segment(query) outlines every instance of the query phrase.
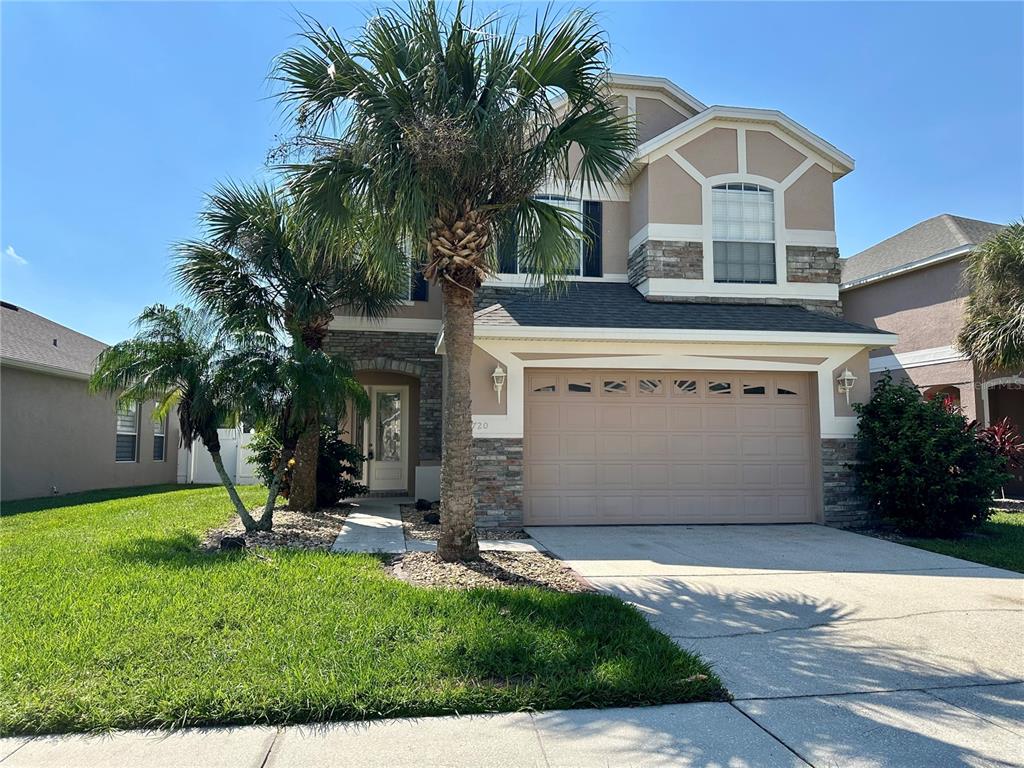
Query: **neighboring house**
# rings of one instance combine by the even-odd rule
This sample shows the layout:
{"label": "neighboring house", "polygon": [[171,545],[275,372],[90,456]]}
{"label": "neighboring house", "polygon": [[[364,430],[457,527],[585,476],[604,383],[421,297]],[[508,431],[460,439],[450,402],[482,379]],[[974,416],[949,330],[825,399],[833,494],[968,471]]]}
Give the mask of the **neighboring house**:
{"label": "neighboring house", "polygon": [[[481,288],[471,375],[479,522],[483,525],[820,522],[856,526],[866,519],[846,460],[853,456],[856,419],[850,403],[864,400],[869,393],[868,352],[895,344],[897,337],[847,322],[841,316],[832,184],[854,168],[850,157],[778,111],[706,105],[662,78],[614,75],[610,86],[622,111],[636,117],[639,136],[635,163],[615,184],[586,192],[553,182],[540,192],[578,213],[594,241],[580,244],[580,262],[566,295],[554,301],[538,295],[512,259],[502,259],[501,273]],[[336,315],[327,348],[350,356],[372,399],[370,419],[348,427],[355,442],[374,454],[366,469],[370,490],[437,498],[441,451],[442,369],[445,351],[439,290],[415,280],[408,303],[383,322]],[[847,371],[857,378],[850,393],[836,382]]]}
{"label": "neighboring house", "polygon": [[153,421],[153,402],[118,409],[114,398],[88,392],[88,379],[105,344],[8,302],[0,303],[0,494],[4,500],[45,496],[93,489],[175,482],[178,430],[173,420]]}
{"label": "neighboring house", "polygon": [[[966,258],[972,249],[1003,228],[998,224],[944,214],[922,222],[843,261],[841,295],[846,319],[900,335],[894,345],[873,350],[870,361],[872,379],[877,379],[886,370],[913,383],[927,397],[948,397],[971,419],[987,425],[1008,417],[1024,429],[1024,371],[1006,371],[985,375],[953,345],[963,322],[965,289],[961,280]],[[1024,493],[1024,478],[1020,478],[1006,492]]]}

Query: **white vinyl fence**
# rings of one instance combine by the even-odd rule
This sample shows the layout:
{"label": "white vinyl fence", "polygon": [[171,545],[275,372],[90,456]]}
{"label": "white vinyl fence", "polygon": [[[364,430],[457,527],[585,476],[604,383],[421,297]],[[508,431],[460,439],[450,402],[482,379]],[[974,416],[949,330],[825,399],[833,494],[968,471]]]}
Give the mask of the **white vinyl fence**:
{"label": "white vinyl fence", "polygon": [[[237,429],[219,429],[218,434],[221,445],[221,456],[226,472],[235,484],[243,485],[258,484],[258,480],[254,474],[252,465],[248,463],[250,453],[248,445],[253,433]],[[209,453],[197,439],[191,448],[179,448],[177,482],[181,484],[217,484],[221,482]]]}

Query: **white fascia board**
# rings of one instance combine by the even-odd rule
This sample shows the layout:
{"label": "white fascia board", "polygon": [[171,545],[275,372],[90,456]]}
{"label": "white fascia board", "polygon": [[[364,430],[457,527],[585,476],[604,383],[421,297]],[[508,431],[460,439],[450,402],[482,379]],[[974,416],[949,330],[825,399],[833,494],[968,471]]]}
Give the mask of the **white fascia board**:
{"label": "white fascia board", "polygon": [[[483,282],[484,286],[503,287],[540,287],[546,284],[544,280],[528,274],[499,274],[489,275]],[[567,276],[561,279],[568,283],[579,282],[604,282],[623,283],[628,282],[628,276],[624,273],[606,273],[600,277]]]}
{"label": "white fascia board", "polygon": [[869,366],[872,373],[887,370],[907,369],[956,362],[968,361],[968,356],[960,352],[951,346],[946,346],[893,354],[870,358]]}
{"label": "white fascia board", "polygon": [[961,246],[918,260],[847,282],[841,283],[839,287],[841,292],[871,284],[897,276],[946,262],[969,254],[977,245],[971,244]]}
{"label": "white fascia board", "polygon": [[838,286],[831,283],[785,283],[763,284],[719,283],[695,279],[673,278],[647,278],[638,285],[637,289],[643,296],[701,298],[762,298],[837,301],[839,297]]}
{"label": "white fascia board", "polygon": [[478,323],[475,327],[475,337],[480,338],[507,339],[557,339],[594,341],[653,342],[651,341],[682,342],[834,345],[876,348],[894,345],[899,338],[896,334],[880,333],[830,333],[808,332],[781,332],[773,330],[741,331],[657,328],[645,329],[621,329],[584,327],[580,328],[566,327],[496,326]]}
{"label": "white fascia board", "polygon": [[699,113],[707,109],[707,105],[702,102],[667,78],[654,76],[648,76],[612,73],[609,79],[611,84],[626,88],[653,89],[666,91],[679,101]]}
{"label": "white fascia board", "polygon": [[91,374],[86,374],[81,372],[44,364],[25,361],[11,358],[4,356],[0,358],[0,365],[6,367],[24,370],[67,378],[85,381],[89,380]]}
{"label": "white fascia board", "polygon": [[637,159],[642,159],[659,149],[678,140],[711,120],[718,119],[757,123],[769,123],[777,125],[784,131],[814,150],[837,166],[841,176],[853,170],[856,164],[853,158],[799,124],[781,112],[774,110],[719,106],[715,105],[639,146],[636,155]]}

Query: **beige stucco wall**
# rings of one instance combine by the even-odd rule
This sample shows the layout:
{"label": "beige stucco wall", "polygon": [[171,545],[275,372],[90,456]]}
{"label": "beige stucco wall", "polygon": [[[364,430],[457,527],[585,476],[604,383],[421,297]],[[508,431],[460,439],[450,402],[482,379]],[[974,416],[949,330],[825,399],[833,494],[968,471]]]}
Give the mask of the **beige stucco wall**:
{"label": "beige stucco wall", "polygon": [[606,202],[602,203],[602,258],[604,274],[623,274],[627,273],[628,242],[630,235],[630,204],[623,202]]}
{"label": "beige stucco wall", "polygon": [[[832,371],[832,388],[834,399],[835,415],[840,416],[851,416],[856,415],[851,404],[867,402],[870,397],[872,384],[870,374],[868,350],[862,350]],[[857,379],[850,393],[849,405],[845,394],[839,394],[837,380],[847,368]]]}
{"label": "beige stucco wall", "polygon": [[477,415],[502,415],[507,413],[507,402],[508,392],[507,385],[503,390],[499,405],[492,375],[499,362],[489,354],[478,347],[474,346],[471,361],[471,398],[472,414]]}
{"label": "beige stucco wall", "polygon": [[[965,416],[971,420],[979,418],[983,411],[981,390],[977,383],[977,378],[971,361],[955,361],[953,362],[913,367],[906,369],[899,369],[891,371],[894,381],[906,380],[923,392],[929,388],[951,386],[959,390],[961,408]],[[872,373],[872,383],[876,382],[883,376],[884,372]]]}
{"label": "beige stucco wall", "polygon": [[721,174],[738,172],[737,130],[718,127],[710,130],[678,148],[678,152],[704,175],[708,177]]}
{"label": "beige stucco wall", "polygon": [[[395,318],[440,319],[442,306],[441,289],[432,284],[428,286],[428,301],[422,301],[408,302],[396,308],[389,316]],[[336,316],[350,316],[354,313],[342,309],[336,312]]]}
{"label": "beige stucco wall", "polygon": [[141,409],[139,427],[138,462],[121,463],[115,462],[115,402],[113,398],[89,394],[85,380],[61,377],[2,365],[0,373],[0,496],[5,500],[52,495],[53,485],[62,494],[94,489],[137,486],[175,482],[179,431],[173,416],[168,421],[164,462],[153,461],[153,403],[145,403]]}
{"label": "beige stucco wall", "polygon": [[630,238],[649,223],[649,183],[650,171],[649,167],[644,167],[632,182],[630,191],[629,214],[629,232]]}
{"label": "beige stucco wall", "polygon": [[766,177],[779,181],[783,180],[805,160],[806,156],[767,131],[746,130],[747,169],[749,173]]}
{"label": "beige stucco wall", "polygon": [[[843,292],[842,299],[845,317],[849,320],[899,334],[900,340],[892,351],[903,352],[949,346],[953,344],[962,321],[964,291],[960,283],[963,265],[961,261],[951,261]],[[887,349],[876,351],[876,355],[891,354]]]}
{"label": "beige stucco wall", "polygon": [[831,231],[835,229],[833,190],[833,180],[831,172],[819,165],[814,164],[785,191],[785,222],[787,228]]}
{"label": "beige stucco wall", "polygon": [[671,106],[658,99],[650,98],[636,97],[637,143],[642,144],[684,121],[687,117]]}
{"label": "beige stucco wall", "polygon": [[701,224],[702,205],[700,184],[669,157],[662,157],[643,171],[633,184],[631,197],[630,232],[634,234],[650,222],[665,224]]}

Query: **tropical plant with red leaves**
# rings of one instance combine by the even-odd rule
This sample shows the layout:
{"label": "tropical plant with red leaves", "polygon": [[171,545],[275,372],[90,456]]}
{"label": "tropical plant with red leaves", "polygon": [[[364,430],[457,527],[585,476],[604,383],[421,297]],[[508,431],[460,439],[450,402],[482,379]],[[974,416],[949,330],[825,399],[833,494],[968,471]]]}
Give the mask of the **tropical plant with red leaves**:
{"label": "tropical plant with red leaves", "polygon": [[[977,439],[997,455],[1002,457],[1006,460],[1007,468],[1014,472],[1024,469],[1024,436],[1016,425],[1004,416],[1002,420],[977,431]],[[1005,499],[1005,490],[1001,492]]]}

